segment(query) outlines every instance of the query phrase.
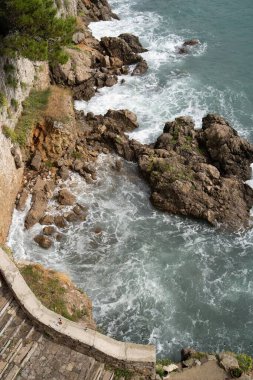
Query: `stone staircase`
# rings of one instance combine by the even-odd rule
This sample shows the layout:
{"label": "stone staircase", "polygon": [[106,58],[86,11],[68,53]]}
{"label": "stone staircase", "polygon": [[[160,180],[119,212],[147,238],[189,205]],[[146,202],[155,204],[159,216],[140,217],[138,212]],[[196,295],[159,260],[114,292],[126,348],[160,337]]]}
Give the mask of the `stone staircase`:
{"label": "stone staircase", "polygon": [[115,374],[110,370],[105,369],[105,364],[99,362],[94,359],[76,351],[66,346],[54,342],[51,337],[40,332],[27,317],[9,290],[2,276],[0,274],[0,379],[7,380],[19,379],[22,380],[40,380],[44,379],[51,380],[111,380],[115,379]]}

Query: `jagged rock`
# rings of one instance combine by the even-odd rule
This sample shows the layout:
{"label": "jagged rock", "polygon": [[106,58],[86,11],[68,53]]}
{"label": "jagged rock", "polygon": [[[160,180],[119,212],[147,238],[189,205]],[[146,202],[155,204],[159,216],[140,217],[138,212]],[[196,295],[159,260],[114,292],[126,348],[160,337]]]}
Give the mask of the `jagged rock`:
{"label": "jagged rock", "polygon": [[53,77],[57,84],[78,85],[89,80],[93,75],[92,64],[92,60],[90,55],[85,51],[73,49],[65,49],[69,56],[69,60],[64,64],[59,64],[55,65],[51,68]]}
{"label": "jagged rock", "polygon": [[[234,355],[227,353],[223,352],[218,355],[219,361],[220,366],[228,373],[232,375],[234,374],[232,373],[239,373],[240,371],[240,369],[238,361]],[[239,374],[242,374],[242,370],[241,373]],[[239,377],[238,375],[237,377]]]}
{"label": "jagged rock", "polygon": [[123,63],[127,65],[132,64],[139,62],[142,58],[142,57],[134,53],[130,46],[126,43],[123,39],[115,37],[103,37],[101,40],[101,46],[106,50],[107,54],[111,57],[116,57],[120,59]]}
{"label": "jagged rock", "polygon": [[28,229],[30,228],[40,220],[44,214],[47,207],[48,198],[44,187],[43,189],[34,192],[32,198],[32,205],[25,219],[25,228]]}
{"label": "jagged rock", "polygon": [[65,189],[60,190],[58,194],[58,202],[62,205],[73,205],[75,203],[76,199],[76,198],[69,190],[65,188]]}
{"label": "jagged rock", "polygon": [[31,162],[31,165],[30,165],[33,170],[39,171],[41,166],[42,160],[42,158],[40,152],[37,150],[35,153],[35,154]]}
{"label": "jagged rock", "polygon": [[118,37],[124,40],[130,47],[134,53],[140,53],[147,52],[148,50],[144,48],[140,42],[138,37],[132,34],[128,33],[122,33],[124,34],[120,34]]}
{"label": "jagged rock", "polygon": [[41,235],[37,235],[36,237],[35,235],[34,241],[41,247],[45,249],[49,249],[52,245],[53,243],[51,239],[45,236]]}
{"label": "jagged rock", "polygon": [[76,32],[72,37],[72,41],[76,44],[78,44],[82,42],[85,38],[85,34],[81,32]]}
{"label": "jagged rock", "polygon": [[118,80],[117,76],[113,75],[115,76],[108,76],[105,81],[105,86],[110,87],[115,86],[113,85],[117,84]]}
{"label": "jagged rock", "polygon": [[43,234],[46,235],[50,236],[54,234],[56,231],[55,227],[53,226],[47,226],[43,228]]}
{"label": "jagged rock", "polygon": [[64,165],[59,169],[59,173],[58,171],[60,178],[61,176],[62,180],[67,180],[69,177],[69,169],[65,166]]}
{"label": "jagged rock", "polygon": [[131,75],[133,76],[138,75],[142,75],[146,73],[148,69],[148,65],[146,61],[143,58],[136,66],[133,71]]}
{"label": "jagged rock", "polygon": [[16,154],[14,157],[14,161],[15,163],[16,169],[18,169],[22,167],[22,159],[20,154]]}
{"label": "jagged rock", "polygon": [[58,215],[54,217],[54,224],[59,228],[65,228],[67,225],[67,223],[64,217],[60,215]]}
{"label": "jagged rock", "polygon": [[132,112],[127,110],[109,110],[105,115],[105,120],[104,120],[106,125],[110,123],[110,127],[111,129],[114,122],[116,129],[120,130],[124,132],[131,131],[137,128],[138,127],[138,123],[136,115]]}
{"label": "jagged rock", "polygon": [[81,219],[81,215],[78,215],[74,212],[69,212],[66,216],[66,220],[69,222],[76,222],[80,220]]}
{"label": "jagged rock", "polygon": [[[149,182],[152,192],[151,199],[156,208],[177,214],[186,215],[206,220],[213,225],[221,224],[230,229],[246,228],[249,224],[249,213],[253,203],[253,190],[243,183],[246,176],[247,166],[253,159],[251,158],[252,146],[233,134],[233,129],[224,123],[224,129],[219,130],[219,135],[208,133],[212,129],[217,130],[216,126],[209,127],[199,131],[194,130],[194,126],[192,120],[188,118],[178,118],[174,121],[166,123],[163,134],[158,139],[151,151],[143,151],[138,156],[138,161],[141,172]],[[231,147],[236,142],[238,154],[237,160],[232,158],[232,154],[235,150],[226,148],[226,154],[221,154],[225,140],[226,146]],[[211,150],[217,146],[221,148],[216,155],[216,161],[213,161]],[[238,173],[238,177],[227,175],[232,173]],[[203,119],[204,125],[206,125],[206,119]],[[224,134],[226,140],[222,139]]]}
{"label": "jagged rock", "polygon": [[17,203],[17,207],[16,207],[19,211],[23,211],[25,210],[26,202],[28,198],[29,194],[29,191],[27,189],[23,189],[23,190]]}
{"label": "jagged rock", "polygon": [[39,223],[40,221],[40,224],[45,225],[50,225],[54,223],[54,217],[55,216],[51,215],[48,214],[44,216],[40,219]]}
{"label": "jagged rock", "polygon": [[203,120],[203,131],[200,135],[199,140],[207,150],[207,151],[211,158],[212,164],[216,166],[223,176],[224,175],[229,176],[234,175],[245,181],[251,177],[251,170],[250,165],[253,161],[253,146],[246,140],[238,136],[238,134],[223,117],[213,114],[208,114]]}
{"label": "jagged rock", "polygon": [[93,77],[88,80],[73,88],[73,94],[75,99],[79,100],[83,100],[88,101],[94,96],[96,92],[95,79],[94,77]]}

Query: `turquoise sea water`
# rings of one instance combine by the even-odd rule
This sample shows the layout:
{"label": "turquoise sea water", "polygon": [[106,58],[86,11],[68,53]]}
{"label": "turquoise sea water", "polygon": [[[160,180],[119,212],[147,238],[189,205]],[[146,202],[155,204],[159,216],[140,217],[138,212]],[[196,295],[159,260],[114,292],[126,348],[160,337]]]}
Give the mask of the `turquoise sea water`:
{"label": "turquoise sea water", "polygon": [[[153,209],[149,202],[149,189],[138,176],[135,164],[125,164],[123,172],[117,175],[111,168],[113,157],[102,156],[99,161],[98,180],[95,185],[89,185],[74,175],[69,185],[80,202],[89,206],[89,216],[85,223],[70,226],[65,231],[65,239],[45,252],[33,243],[33,235],[42,228],[36,225],[29,233],[24,231],[22,225],[24,214],[15,212],[9,239],[17,257],[39,261],[50,267],[68,272],[77,284],[88,292],[93,301],[95,317],[99,325],[110,335],[123,340],[156,344],[159,355],[178,358],[179,350],[184,346],[191,346],[204,351],[229,350],[246,352],[253,355],[253,229],[237,235],[218,231],[203,223],[164,214]],[[93,23],[90,27],[98,38],[105,35],[116,36],[123,32],[131,32],[138,35],[149,51],[143,55],[151,67],[144,77],[125,77],[125,84],[103,89],[89,102],[77,102],[76,108],[103,114],[110,108],[128,108],[137,114],[141,128],[131,135],[141,141],[152,142],[161,131],[165,122],[178,115],[191,115],[199,128],[202,118],[208,111],[223,114],[241,134],[253,142],[253,75],[252,71],[253,53],[253,2],[249,0],[236,1],[178,0],[112,0],[113,9],[122,17],[120,21]],[[179,56],[176,51],[186,38],[198,38],[202,43],[189,56]],[[95,226],[100,226],[103,231],[100,235],[93,234]],[[52,210],[57,211],[53,203]]]}

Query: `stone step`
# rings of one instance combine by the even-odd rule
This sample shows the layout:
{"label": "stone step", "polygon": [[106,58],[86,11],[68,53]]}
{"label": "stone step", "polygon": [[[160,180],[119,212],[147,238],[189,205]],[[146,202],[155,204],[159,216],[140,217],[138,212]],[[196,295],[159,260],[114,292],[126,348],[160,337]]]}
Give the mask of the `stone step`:
{"label": "stone step", "polygon": [[113,380],[114,376],[114,373],[110,371],[106,370],[105,370],[102,375],[101,380]]}
{"label": "stone step", "polygon": [[21,369],[29,359],[37,347],[37,342],[41,335],[41,334],[28,324],[25,321],[22,326],[19,330],[12,342],[8,346],[4,352],[1,356],[0,367],[0,378],[4,380],[10,380],[15,379]]}
{"label": "stone step", "polygon": [[89,372],[87,374],[85,379],[94,380],[100,380],[102,374],[104,369],[104,364],[97,362],[94,359],[94,362],[92,366],[90,368]]}

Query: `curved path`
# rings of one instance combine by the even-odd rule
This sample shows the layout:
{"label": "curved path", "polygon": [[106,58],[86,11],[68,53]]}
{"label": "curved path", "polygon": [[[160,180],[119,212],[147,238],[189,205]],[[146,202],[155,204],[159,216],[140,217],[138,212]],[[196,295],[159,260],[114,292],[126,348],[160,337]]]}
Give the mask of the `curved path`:
{"label": "curved path", "polygon": [[108,368],[117,367],[126,369],[141,374],[143,379],[153,379],[155,371],[155,348],[151,346],[139,345],[119,342],[92,330],[84,329],[75,323],[70,321],[47,309],[41,304],[30,290],[16,267],[4,252],[0,248],[0,379],[7,380],[17,379],[24,380],[40,380],[44,379],[60,380],[111,380],[115,378],[114,371]]}

